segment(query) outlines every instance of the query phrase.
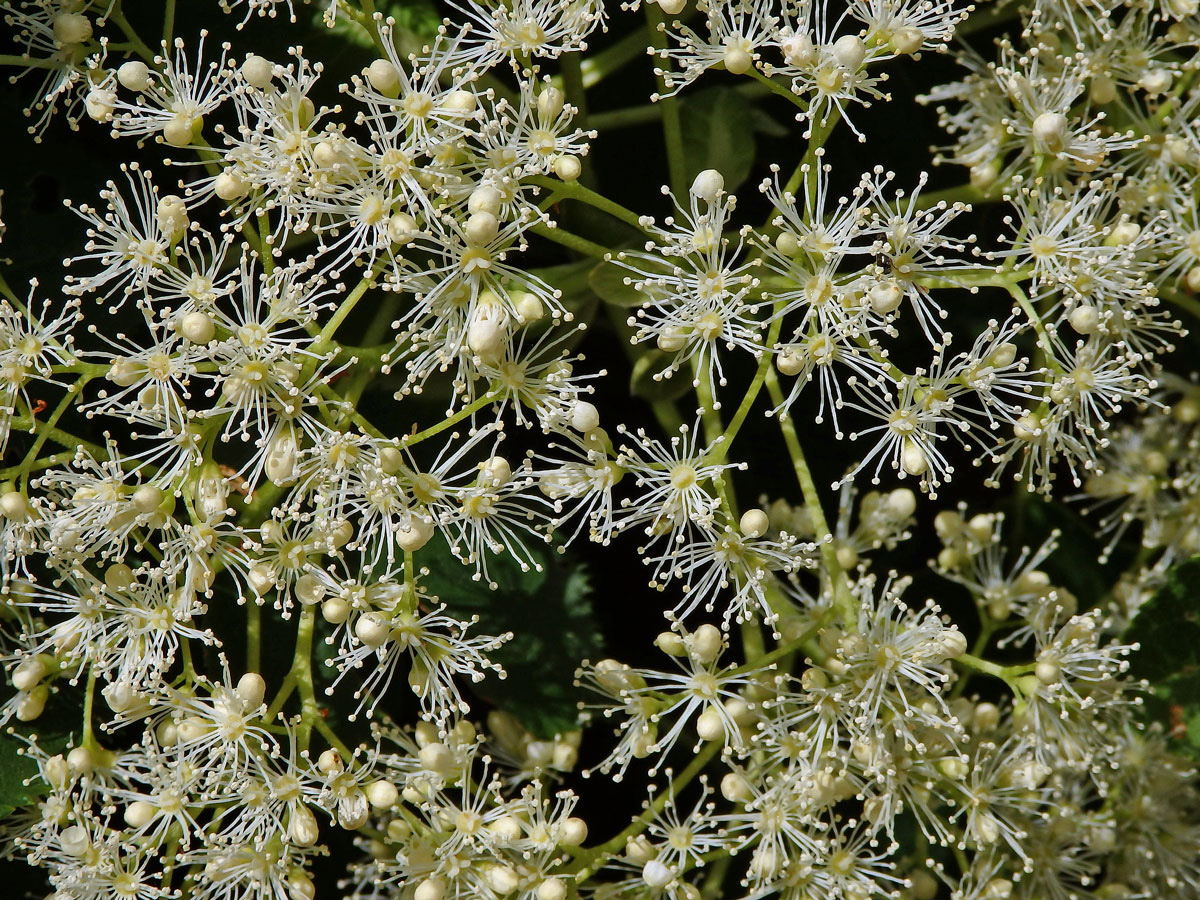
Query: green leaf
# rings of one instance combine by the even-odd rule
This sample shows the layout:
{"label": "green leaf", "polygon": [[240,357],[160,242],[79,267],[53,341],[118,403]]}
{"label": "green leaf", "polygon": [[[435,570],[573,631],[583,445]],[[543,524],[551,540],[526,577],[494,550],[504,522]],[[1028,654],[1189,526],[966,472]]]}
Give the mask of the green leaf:
{"label": "green leaf", "polygon": [[676,354],[668,353],[656,348],[639,357],[633,366],[630,378],[630,393],[651,402],[676,400],[692,389],[693,385],[686,369],[674,373],[669,377],[654,378],[665,373]]}
{"label": "green leaf", "polygon": [[755,132],[771,137],[779,138],[788,136],[791,132],[788,126],[778,121],[759,106],[753,104],[750,108],[750,116]]}
{"label": "green leaf", "polygon": [[727,87],[713,87],[688,96],[681,102],[681,121],[685,166],[689,182],[699,172],[710,168],[719,171],[724,178],[726,191],[735,192],[749,177],[756,156],[755,127],[759,123],[753,113],[753,107],[736,91]]}
{"label": "green leaf", "polygon": [[588,277],[589,284],[595,295],[608,304],[624,308],[639,307],[646,299],[645,294],[626,281],[631,278],[629,271],[613,262],[603,261],[594,266],[590,271]]}
{"label": "green leaf", "polygon": [[11,734],[0,734],[0,820],[14,811],[32,804],[45,794],[45,786],[37,779],[38,767],[35,761],[21,752],[27,745]]}
{"label": "green leaf", "polygon": [[[1126,639],[1140,644],[1140,649],[1130,656],[1131,669],[1135,675],[1157,683],[1189,671],[1200,671],[1200,557],[1177,566],[1168,573],[1167,583],[1141,607],[1126,633]],[[1194,699],[1200,705],[1200,689]]]}
{"label": "green leaf", "polygon": [[489,634],[513,633],[514,637],[490,656],[507,670],[505,680],[490,676],[472,690],[498,708],[513,714],[531,733],[540,738],[550,738],[577,727],[579,694],[574,685],[574,672],[584,658],[596,656],[602,644],[592,612],[590,582],[582,566],[546,547],[535,553],[544,571],[523,573],[510,556],[488,558],[489,575],[499,585],[495,591],[471,579],[472,571],[452,556],[441,537],[437,537],[421,552],[420,564],[432,570],[423,580],[424,587],[446,604],[448,612],[463,619],[478,615],[480,620],[473,631]]}
{"label": "green leaf", "polygon": [[[393,0],[378,5],[379,11],[395,22],[393,33],[399,54],[404,59],[409,53],[419,51],[422,45],[434,39],[442,18],[431,0]],[[343,13],[337,16],[329,31],[350,43],[365,48],[374,47],[374,40],[371,34],[350,15]],[[326,23],[324,6],[313,12],[314,25],[324,27]]]}
{"label": "green leaf", "polygon": [[[562,304],[572,314],[574,323],[590,324],[595,316],[601,300],[590,285],[590,274],[593,264],[591,258],[579,261],[548,267],[532,269],[529,274],[537,276],[553,288],[562,292]],[[571,349],[582,340],[583,334],[577,331],[564,345],[564,349]],[[543,327],[548,327],[550,321],[545,318]]]}
{"label": "green leaf", "polygon": [[1151,599],[1141,606],[1124,636],[1125,640],[1139,643],[1139,649],[1130,655],[1130,673],[1150,682],[1153,694],[1146,702],[1146,716],[1171,728],[1172,748],[1200,760],[1200,556],[1174,567],[1168,574],[1166,583]]}

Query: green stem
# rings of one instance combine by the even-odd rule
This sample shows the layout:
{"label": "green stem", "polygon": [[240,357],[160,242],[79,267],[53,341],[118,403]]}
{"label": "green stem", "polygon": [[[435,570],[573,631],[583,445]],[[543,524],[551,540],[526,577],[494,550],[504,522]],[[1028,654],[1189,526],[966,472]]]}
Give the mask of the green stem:
{"label": "green stem", "polygon": [[144,61],[153,66],[155,62],[155,54],[136,32],[126,18],[118,2],[107,18],[115,23],[125,36],[132,46],[137,54],[142,57]]}
{"label": "green stem", "polygon": [[782,97],[802,110],[807,111],[809,105],[785,85],[764,74],[755,67],[751,67],[747,74],[754,78],[756,82],[766,87],[770,92]]}
{"label": "green stem", "polygon": [[163,29],[163,40],[169,47],[172,43],[174,26],[176,9],[176,0],[165,0],[164,24]]}
{"label": "green stem", "polygon": [[561,196],[579,201],[607,213],[639,230],[644,230],[640,216],[631,210],[577,182],[564,182],[544,176],[535,176],[527,179],[527,183],[555,192]]}
{"label": "green stem", "polygon": [[612,73],[619,70],[633,60],[645,54],[647,46],[645,36],[641,29],[636,29],[603,50],[581,61],[581,73],[584,87],[590,88],[598,84]]}
{"label": "green stem", "polygon": [[403,446],[410,446],[425,440],[457,424],[492,402],[495,397],[494,393],[488,391],[474,401],[440,422],[418,433],[401,437]]}
{"label": "green stem", "polygon": [[90,376],[84,376],[69,385],[64,395],[50,417],[45,422],[37,424],[38,433],[34,443],[26,454],[20,469],[20,482],[24,484],[34,461],[47,440],[50,436],[50,432],[67,409],[72,406],[85,385],[90,380]]}
{"label": "green stem", "polygon": [[[667,154],[670,186],[674,196],[682,202],[687,190],[686,177],[686,160],[684,154],[680,110],[675,96],[659,96],[655,101],[663,104],[662,125]],[[658,50],[666,49],[667,43],[663,30],[665,23],[662,9],[656,3],[648,2],[644,5],[651,46]],[[664,75],[656,76],[659,94],[664,95],[668,89]],[[669,68],[669,60],[664,59],[660,68],[664,70]]]}
{"label": "green stem", "polygon": [[[832,539],[834,535],[827,522],[817,489],[809,468],[792,418],[782,414],[776,417],[790,455],[806,508],[812,522],[822,559],[829,576],[831,593],[845,625],[852,626],[857,620],[858,611],[844,571],[837,558]],[[765,383],[774,406],[780,406],[784,399],[773,367],[768,369]]]}
{"label": "green stem", "polygon": [[35,58],[22,55],[4,54],[0,54],[0,65],[14,66],[23,68],[48,69],[56,69],[61,65],[57,60],[46,58]]}
{"label": "green stem", "polygon": [[532,226],[530,230],[542,237],[585,255],[601,258],[608,256],[611,252],[608,248],[558,227],[552,228],[544,224],[539,223]]}
{"label": "green stem", "polygon": [[590,117],[590,123],[595,130],[601,134],[624,128],[637,126],[659,121],[662,115],[662,104],[643,104],[643,105],[593,113]]}
{"label": "green stem", "polygon": [[319,719],[320,714],[315,695],[312,672],[312,649],[316,610],[316,606],[307,606],[301,612],[291,670],[301,699],[301,712],[297,732],[297,739],[300,749],[308,749],[312,728]]}
{"label": "green stem", "polygon": [[95,667],[89,666],[86,684],[83,711],[82,715],[83,719],[82,724],[83,730],[81,746],[91,749],[96,745],[92,724],[95,688],[97,677]]}
{"label": "green stem", "polygon": [[246,629],[247,651],[247,671],[257,673],[261,671],[261,607],[252,599],[247,602],[247,620]]}
{"label": "green stem", "polygon": [[322,353],[331,348],[334,334],[359,301],[375,283],[375,272],[373,268],[369,273],[364,276],[342,302],[318,335],[311,348],[314,353]]}

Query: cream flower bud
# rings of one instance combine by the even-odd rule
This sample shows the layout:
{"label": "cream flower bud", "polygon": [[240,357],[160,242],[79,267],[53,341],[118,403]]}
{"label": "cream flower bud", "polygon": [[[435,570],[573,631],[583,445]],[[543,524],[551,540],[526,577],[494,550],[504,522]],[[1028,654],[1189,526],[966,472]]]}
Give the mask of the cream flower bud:
{"label": "cream flower bud", "polygon": [[298,600],[305,605],[312,605],[320,602],[323,598],[325,587],[312,575],[307,573],[300,576],[297,580],[294,588],[294,592]]}
{"label": "cream flower bud", "polygon": [[19,699],[16,706],[16,716],[19,721],[26,722],[35,720],[42,714],[49,696],[49,691],[46,685],[38,685],[29,691],[18,694]]}
{"label": "cream flower bud", "polygon": [[708,708],[697,718],[696,729],[698,735],[702,740],[711,741],[721,740],[725,734],[723,718],[714,708]]}
{"label": "cream flower bud", "polygon": [[690,193],[698,198],[710,203],[715,202],[718,197],[724,189],[724,179],[720,172],[715,169],[707,169],[700,172],[694,179],[690,188]]}
{"label": "cream flower bud", "polygon": [[698,627],[690,637],[690,653],[693,659],[702,665],[706,665],[716,660],[723,648],[723,638],[721,632],[716,626],[707,623]]}
{"label": "cream flower bud", "polygon": [[442,743],[431,743],[421,748],[418,754],[419,761],[424,769],[445,776],[452,774],[458,769],[458,761],[452,750],[446,745]]}
{"label": "cream flower bud", "polygon": [[789,65],[804,68],[812,66],[818,61],[817,49],[807,32],[802,31],[795,34],[789,35],[780,41],[780,48],[785,62]]}
{"label": "cream flower bud", "polygon": [[1010,342],[1006,342],[998,345],[988,358],[989,364],[995,367],[1005,367],[1011,365],[1016,359],[1018,349],[1016,345]]}
{"label": "cream flower bud", "polygon": [[89,118],[101,123],[110,120],[114,112],[117,101],[117,95],[112,90],[101,88],[94,88],[85,96],[85,108]]}
{"label": "cream flower bud", "polygon": [[446,110],[466,114],[473,112],[477,107],[477,98],[471,91],[459,89],[452,92],[443,100],[442,107]]}
{"label": "cream flower bud", "polygon": [[797,352],[796,348],[788,347],[784,347],[780,352],[776,358],[776,366],[780,373],[789,376],[794,376],[803,371],[806,362],[804,356]]}
{"label": "cream flower bud", "polygon": [[682,329],[673,326],[663,329],[658,335],[656,341],[657,347],[661,350],[668,353],[673,353],[682,349],[687,344],[687,335]]}
{"label": "cream flower bud", "polygon": [[233,202],[246,196],[249,192],[250,188],[249,184],[233,171],[227,169],[214,179],[213,188],[216,195],[225,202]]}
{"label": "cream flower bud", "polygon": [[901,465],[905,473],[914,476],[920,476],[928,470],[928,460],[924,451],[918,443],[910,438],[904,440],[901,455]]}
{"label": "cream flower bud", "polygon": [[377,809],[384,810],[394,807],[399,799],[399,792],[395,784],[390,781],[382,779],[371,783],[366,789],[366,795],[371,806]]}
{"label": "cream flower bud", "polygon": [[540,116],[545,120],[552,120],[557,118],[563,110],[565,105],[565,94],[556,87],[547,87],[541,91],[537,98],[537,108]]}
{"label": "cream flower bud", "polygon": [[658,4],[664,13],[668,15],[677,15],[682,12],[686,5],[687,0],[657,0]]}
{"label": "cream flower bud", "polygon": [[134,829],[139,829],[150,823],[157,815],[158,809],[148,802],[143,800],[135,800],[126,806],[123,817],[127,825]]}
{"label": "cream flower bud", "polygon": [[586,401],[576,401],[572,409],[571,424],[574,429],[585,434],[599,427],[600,422],[599,411],[595,405]]}
{"label": "cream flower bud", "polygon": [[[523,831],[520,820],[510,815],[505,815],[488,826],[488,832],[500,841],[509,842],[517,841],[522,837]],[[489,723],[492,718],[489,714]]]}
{"label": "cream flower bud", "polygon": [[500,488],[508,484],[512,477],[511,465],[505,457],[496,455],[491,457],[479,465],[480,474],[478,478],[478,483],[492,489]]}
{"label": "cream flower bud", "polygon": [[215,324],[211,316],[203,312],[194,311],[185,315],[179,322],[177,329],[180,335],[192,343],[204,345],[210,342],[215,335]]}
{"label": "cream flower bud", "polygon": [[657,859],[652,859],[644,865],[642,871],[642,879],[647,886],[656,889],[661,889],[671,882],[675,876],[673,870]]}
{"label": "cream flower bud", "polygon": [[48,669],[44,662],[38,657],[29,657],[20,662],[13,671],[10,679],[13,687],[20,691],[30,692],[48,673]]}
{"label": "cream flower bud", "polygon": [[558,835],[558,843],[565,847],[578,847],[586,840],[588,833],[588,827],[585,821],[578,817],[568,817],[559,824]]}
{"label": "cream flower bud", "polygon": [[1041,147],[1052,153],[1058,153],[1064,149],[1070,137],[1070,122],[1064,114],[1057,112],[1046,112],[1037,116],[1032,123],[1032,135]]}
{"label": "cream flower bud", "polygon": [[1149,69],[1142,74],[1137,83],[1148,94],[1152,96],[1164,94],[1170,91],[1173,79],[1170,71],[1163,69]]}
{"label": "cream flower bud", "polygon": [[413,900],[442,900],[445,894],[446,888],[445,880],[436,877],[426,879],[418,884],[413,895]]}
{"label": "cream flower bud", "polygon": [[986,191],[996,182],[1000,174],[1000,170],[996,162],[989,160],[972,166],[969,170],[969,181],[971,186],[981,191]]}
{"label": "cream flower bud", "polygon": [[722,779],[720,783],[720,791],[723,797],[731,802],[744,803],[753,798],[753,789],[742,775],[736,772],[728,772]]}
{"label": "cream flower bud", "polygon": [[539,321],[545,316],[544,304],[537,295],[527,292],[517,292],[512,295],[515,309],[522,325]]}
{"label": "cream flower bud", "polygon": [[151,83],[149,67],[143,62],[139,60],[129,60],[121,65],[117,71],[117,80],[123,87],[136,92],[142,92],[148,89]]}
{"label": "cream flower bud", "polygon": [[1089,87],[1089,98],[1094,104],[1105,105],[1117,99],[1118,93],[1118,86],[1116,81],[1108,75],[1102,74],[1096,74],[1091,80]]}
{"label": "cream flower bud", "polygon": [[674,657],[685,657],[688,651],[683,637],[677,633],[672,631],[665,631],[658,634],[654,640],[654,644],[665,653]]}
{"label": "cream flower bud", "polygon": [[1071,327],[1079,334],[1093,334],[1099,329],[1100,319],[1099,311],[1093,306],[1086,304],[1081,304],[1071,311],[1068,316],[1068,321]]}
{"label": "cream flower bud", "polygon": [[293,868],[288,875],[287,884],[288,895],[291,900],[315,900],[316,888],[312,879],[305,870],[297,866]]}
{"label": "cream flower bud", "polygon": [[739,527],[743,535],[748,538],[757,538],[766,534],[770,526],[769,515],[762,509],[753,508],[744,512],[739,521]]}
{"label": "cream flower bud", "polygon": [[91,22],[86,16],[79,13],[62,12],[54,17],[52,26],[55,39],[61,43],[68,45],[85,43],[90,40],[93,34],[93,27]]}
{"label": "cream flower bud", "polygon": [[644,864],[656,856],[657,850],[643,834],[627,840],[624,853],[627,860],[635,864]]}
{"label": "cream flower bud", "polygon": [[274,73],[274,66],[272,62],[261,56],[252,54],[248,56],[241,66],[240,73],[247,83],[256,88],[264,89],[271,84]]}
{"label": "cream flower bud", "polygon": [[375,648],[382,646],[387,640],[390,634],[391,628],[390,624],[374,614],[366,614],[359,617],[354,626],[355,636],[368,647]]}
{"label": "cream flower bud", "polygon": [[62,754],[57,754],[46,760],[42,767],[42,777],[55,791],[60,791],[67,787],[70,776],[70,770]]}
{"label": "cream flower bud", "polygon": [[888,513],[895,518],[904,519],[914,515],[916,508],[916,496],[913,491],[907,488],[899,488],[890,492],[886,497],[885,504]]}
{"label": "cream flower bud", "polygon": [[753,58],[750,43],[743,37],[735,33],[730,35],[726,40],[722,60],[727,71],[735,75],[742,75],[748,73],[753,66]]}
{"label": "cream flower bud", "polygon": [[312,847],[319,838],[319,826],[315,816],[304,804],[297,804],[293,809],[290,816],[288,828],[288,834],[294,844],[301,847]]}
{"label": "cream flower bud", "polygon": [[865,44],[861,38],[855,35],[844,35],[836,40],[832,47],[833,56],[840,65],[851,71],[857,71],[866,57],[867,49]]}
{"label": "cream flower bud", "polygon": [[406,552],[414,552],[422,548],[431,538],[435,529],[434,524],[430,519],[417,515],[412,515],[407,525],[398,527],[394,530],[394,538],[398,546]]}
{"label": "cream flower bud", "polygon": [[900,305],[904,297],[904,293],[901,287],[893,280],[879,282],[868,290],[868,300],[873,310],[881,315],[895,311]]}
{"label": "cream flower bud", "polygon": [[890,44],[895,52],[902,55],[911,55],[920,50],[924,42],[924,35],[919,28],[909,26],[904,26],[892,32]]}
{"label": "cream flower bud", "polygon": [[502,206],[503,197],[500,191],[491,185],[480,185],[468,196],[467,209],[469,214],[488,213],[494,216],[498,216]]}
{"label": "cream flower bud", "polygon": [[295,481],[297,474],[297,462],[299,455],[299,434],[292,426],[286,425],[278,430],[268,443],[264,460],[264,473],[271,482],[280,486],[285,486]]}
{"label": "cream flower bud", "polygon": [[275,587],[276,580],[274,572],[269,564],[260,562],[253,565],[247,570],[247,582],[254,593],[258,596],[264,595]]}
{"label": "cream flower bud", "polygon": [[67,756],[67,762],[72,772],[77,775],[84,775],[92,772],[94,763],[91,751],[86,747],[79,746],[72,749]]}
{"label": "cream flower bud", "polygon": [[172,146],[181,148],[189,146],[193,141],[201,122],[200,118],[195,118],[180,114],[167,121],[162,130],[162,136],[166,143]]}
{"label": "cream flower bud", "polygon": [[394,243],[402,246],[412,242],[419,233],[416,221],[412,216],[406,213],[397,213],[389,218],[386,226],[389,239]]}
{"label": "cream flower bud", "polygon": [[557,157],[551,165],[556,176],[565,182],[572,182],[577,180],[582,172],[582,162],[578,157],[570,154],[564,154]]}
{"label": "cream flower bud", "polygon": [[152,485],[141,485],[134,492],[131,499],[134,507],[138,513],[145,515],[154,513],[162,503],[165,497],[164,490]]}
{"label": "cream flower bud", "polygon": [[29,514],[30,506],[26,497],[18,491],[8,491],[0,496],[0,516],[10,521],[24,521]]}
{"label": "cream flower bud", "polygon": [[240,677],[235,690],[238,696],[243,702],[245,710],[250,711],[256,710],[264,703],[266,688],[265,680],[259,673],[249,672]]}
{"label": "cream flower bud", "polygon": [[59,844],[65,854],[75,857],[82,857],[91,846],[90,838],[86,829],[79,825],[72,825],[62,830],[58,836]]}
{"label": "cream flower bud", "polygon": [[346,621],[349,617],[351,610],[350,605],[344,600],[339,597],[332,597],[323,601],[321,610],[323,619],[328,622],[335,625]]}
{"label": "cream flower bud", "polygon": [[344,763],[339,752],[333,748],[329,748],[320,754],[317,761],[317,767],[320,771],[329,776],[336,775],[344,771]]}
{"label": "cream flower bud", "polygon": [[493,213],[481,211],[470,215],[464,226],[464,234],[469,245],[480,246],[490,243],[498,235],[499,223],[497,218]]}
{"label": "cream flower bud", "polygon": [[497,361],[505,345],[508,334],[508,313],[500,303],[481,303],[474,312],[467,334],[467,343],[470,349],[485,362],[493,362]]}
{"label": "cream flower bud", "polygon": [[400,74],[395,65],[387,59],[380,58],[373,61],[365,70],[365,76],[373,88],[386,96],[393,97],[398,95],[401,82]]}
{"label": "cream flower bud", "polygon": [[538,886],[535,891],[536,900],[565,900],[568,890],[564,881],[556,877],[551,877],[542,882]]}

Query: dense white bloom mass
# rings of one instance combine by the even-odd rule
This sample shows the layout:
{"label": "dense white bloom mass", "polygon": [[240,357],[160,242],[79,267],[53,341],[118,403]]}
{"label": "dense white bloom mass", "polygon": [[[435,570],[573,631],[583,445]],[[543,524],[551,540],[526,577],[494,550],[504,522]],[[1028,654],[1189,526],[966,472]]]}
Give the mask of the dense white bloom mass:
{"label": "dense white bloom mass", "polygon": [[[172,0],[0,0],[6,33],[0,59],[27,94],[35,138],[68,142],[57,119],[128,154],[94,198],[70,198],[64,263],[17,293],[0,272],[0,658],[11,688],[0,697],[1,751],[20,745],[23,784],[0,783],[4,851],[44,870],[56,900],[616,900],[882,900],[1132,900],[1200,897],[1200,784],[1182,752],[1194,709],[1148,725],[1129,626],[1177,565],[1200,554],[1200,395],[1183,318],[1200,316],[1200,6],[1193,0],[1022,0],[974,5],[946,0],[459,0],[433,5],[340,0]],[[648,580],[643,593],[602,598],[619,630],[647,610],[668,621],[649,651],[620,634],[603,659],[572,658],[574,685],[528,676],[592,625],[542,615],[585,592],[554,558],[588,545],[604,566]],[[1028,493],[1080,500],[1102,538],[1094,571],[1060,561],[1074,538],[1037,524],[1047,508]],[[778,164],[721,152],[778,128],[767,103],[793,115]],[[929,103],[945,135],[876,133],[874,114],[885,102],[907,124]],[[636,400],[627,406],[588,357],[607,336]],[[338,86],[299,37],[327,25],[337,67],[354,69]],[[618,154],[628,182],[606,186],[592,148]],[[648,191],[643,167],[662,161],[670,186]],[[210,17],[209,29],[177,35],[176,15]],[[919,174],[903,174],[928,140],[942,144]],[[630,814],[612,785],[641,777]],[[932,166],[960,171],[962,184],[938,190]],[[273,46],[241,40],[272,18]],[[661,120],[664,147],[632,128]],[[642,76],[605,81],[646,54]]]}

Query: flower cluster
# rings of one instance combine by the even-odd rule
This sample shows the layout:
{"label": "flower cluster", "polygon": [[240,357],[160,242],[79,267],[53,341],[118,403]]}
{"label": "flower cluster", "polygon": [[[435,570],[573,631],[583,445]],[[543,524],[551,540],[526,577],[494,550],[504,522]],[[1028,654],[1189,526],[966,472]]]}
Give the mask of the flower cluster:
{"label": "flower cluster", "polygon": [[[20,809],[0,820],[8,853],[44,870],[57,900],[307,900],[335,892],[352,900],[702,898],[1044,900],[1200,897],[1200,789],[1177,728],[1148,723],[1127,626],[1200,546],[1200,389],[1174,356],[1200,289],[1200,13],[1193,2],[1039,0],[974,8],[947,0],[640,0],[618,6],[597,0],[454,0],[426,30],[365,0],[211,0],[212,28],[176,36],[176,2],[165,0],[156,50],[115,0],[0,1],[37,136],[58,140],[63,124],[128,151],[97,197],[66,202],[77,229],[59,273],[41,273],[20,296],[0,277],[0,659],[9,677],[0,717],[29,772]],[[625,643],[571,663],[575,684],[520,684],[538,710],[508,703],[497,682],[552,649],[529,643],[539,612],[492,616],[517,584],[549,597],[564,563],[585,553],[648,588],[617,611],[666,616],[651,656]],[[703,167],[682,140],[682,116],[702,79],[750,103],[787,105],[805,149],[786,165]],[[661,118],[669,184],[631,210],[603,192],[592,150],[603,120],[615,130]],[[933,106],[946,136],[931,163],[966,169],[957,188],[894,172],[864,110],[876,102]],[[1076,500],[1107,543],[1089,580],[1058,563],[1069,539],[1055,529],[1024,548],[1032,494]],[[590,114],[586,94],[648,50],[658,87],[647,106]],[[607,403],[593,349],[614,334],[648,411]],[[298,40],[307,5],[357,59],[339,84]],[[884,92],[931,54],[954,54],[965,74],[918,97]],[[647,800],[601,840],[586,817],[644,775]],[[259,19],[274,19],[289,48],[243,45]],[[835,149],[844,127],[870,155],[848,160]],[[988,61],[972,35],[1005,24]],[[538,715],[568,694],[566,719]]]}

